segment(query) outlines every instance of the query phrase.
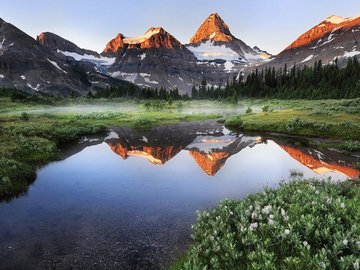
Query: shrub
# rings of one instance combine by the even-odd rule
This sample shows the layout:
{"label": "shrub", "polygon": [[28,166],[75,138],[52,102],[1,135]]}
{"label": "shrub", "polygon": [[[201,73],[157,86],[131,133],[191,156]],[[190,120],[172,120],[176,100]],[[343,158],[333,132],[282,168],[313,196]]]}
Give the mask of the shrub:
{"label": "shrub", "polygon": [[20,120],[23,121],[27,122],[28,120],[29,122],[30,117],[29,116],[26,112],[22,112],[20,116]]}
{"label": "shrub", "polygon": [[0,200],[10,198],[14,194],[20,194],[26,192],[28,187],[29,183],[30,182],[35,179],[35,169],[25,163],[17,161],[12,159],[4,158],[0,158]]}
{"label": "shrub", "polygon": [[134,121],[134,127],[136,128],[143,129],[141,128],[146,128],[150,127],[152,122],[151,121],[151,120],[145,118],[141,118]]}
{"label": "shrub", "polygon": [[345,142],[341,144],[341,148],[342,148],[349,151],[360,151],[360,141],[345,141]]}
{"label": "shrub", "polygon": [[239,117],[231,117],[225,120],[225,126],[231,128],[240,129],[242,128],[244,124],[242,119]]}
{"label": "shrub", "polygon": [[244,112],[247,114],[253,113],[252,112],[252,111],[251,107],[248,107],[246,111]]}
{"label": "shrub", "polygon": [[262,109],[263,112],[269,112],[269,105],[265,105],[267,106],[263,106]]}
{"label": "shrub", "polygon": [[360,188],[354,185],[333,183],[326,181],[307,180],[309,181],[294,181],[287,184],[282,184],[278,190],[267,189],[262,193],[252,195],[242,201],[226,200],[222,202],[213,210],[198,213],[198,222],[192,227],[193,244],[181,269],[297,269],[359,269],[360,257]]}

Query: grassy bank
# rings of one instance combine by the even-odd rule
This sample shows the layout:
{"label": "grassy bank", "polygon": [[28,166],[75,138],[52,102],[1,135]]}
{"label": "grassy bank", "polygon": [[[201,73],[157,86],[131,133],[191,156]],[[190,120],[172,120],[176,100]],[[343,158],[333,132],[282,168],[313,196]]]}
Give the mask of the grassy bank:
{"label": "grassy bank", "polygon": [[59,149],[64,144],[78,140],[84,135],[101,133],[106,131],[106,126],[98,123],[91,123],[91,121],[63,120],[42,116],[33,117],[25,114],[20,117],[14,117],[0,118],[1,125],[0,130],[0,197],[5,199],[10,198],[14,195],[19,195],[27,191],[28,185],[34,180],[36,176],[35,172],[38,167],[58,157]]}
{"label": "grassy bank", "polygon": [[350,182],[340,184],[313,180],[302,180],[281,185],[277,190],[270,190],[250,196],[243,200],[226,200],[222,202],[213,210],[199,213],[197,222],[193,227],[192,232],[193,245],[186,256],[174,265],[172,269],[294,269],[359,269],[360,257],[360,187]]}
{"label": "grassy bank", "polygon": [[[340,100],[318,101],[280,101],[276,100],[259,102],[254,100],[250,105],[246,115],[235,116],[228,118],[225,123],[226,127],[251,131],[272,132],[276,132],[299,135],[337,138],[356,141],[360,139],[360,99],[353,100]],[[255,105],[262,106],[263,111],[259,113],[253,113],[250,106]],[[350,148],[358,148],[354,142],[353,146],[349,145]]]}

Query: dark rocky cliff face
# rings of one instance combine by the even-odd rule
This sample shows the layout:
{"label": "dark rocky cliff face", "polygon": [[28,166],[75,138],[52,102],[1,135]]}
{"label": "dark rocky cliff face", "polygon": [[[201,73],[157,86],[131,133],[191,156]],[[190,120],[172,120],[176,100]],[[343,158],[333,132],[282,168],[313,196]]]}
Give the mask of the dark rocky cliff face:
{"label": "dark rocky cliff face", "polygon": [[90,84],[85,75],[78,70],[73,69],[64,61],[58,58],[49,50],[40,45],[38,42],[14,26],[0,19],[0,38],[1,42],[0,55],[0,85],[6,87],[14,87],[31,92],[42,92],[50,94],[63,95],[67,95],[73,92],[81,94],[87,90]]}
{"label": "dark rocky cliff face", "polygon": [[80,95],[86,94],[90,91],[95,91],[103,89],[113,84],[118,85],[129,84],[129,83],[108,77],[95,71],[88,72],[85,64],[81,64],[57,52],[62,49],[80,53],[90,53],[91,51],[80,49],[74,44],[54,34],[49,33],[45,33],[39,36],[37,41],[14,26],[0,19],[0,87],[17,88],[32,93],[45,93],[51,95],[64,96],[73,94]]}
{"label": "dark rocky cliff face", "polygon": [[73,52],[82,55],[86,54],[89,55],[100,56],[97,52],[85,49],[80,48],[75,44],[53,33],[49,32],[44,32],[37,36],[37,41],[43,46],[48,48],[53,51],[55,51],[59,50],[65,52]]}

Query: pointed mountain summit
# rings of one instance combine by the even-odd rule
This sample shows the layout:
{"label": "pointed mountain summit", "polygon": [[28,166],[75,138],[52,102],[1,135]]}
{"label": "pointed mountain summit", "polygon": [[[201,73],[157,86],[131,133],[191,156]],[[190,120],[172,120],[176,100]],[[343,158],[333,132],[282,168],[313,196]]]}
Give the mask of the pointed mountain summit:
{"label": "pointed mountain summit", "polygon": [[217,13],[212,13],[212,14],[208,16],[201,26],[199,28],[195,34],[190,40],[190,44],[197,43],[198,43],[209,40],[217,42],[226,42],[233,41],[234,37],[231,33],[228,26],[223,20]]}
{"label": "pointed mountain summit", "polygon": [[222,67],[223,72],[228,73],[236,73],[236,74],[246,66],[261,62],[272,56],[256,47],[252,48],[246,44],[246,43],[232,35],[228,26],[220,16],[216,13],[213,13],[208,16],[191,39],[187,47],[197,58],[199,61],[208,62],[211,66],[214,62]]}

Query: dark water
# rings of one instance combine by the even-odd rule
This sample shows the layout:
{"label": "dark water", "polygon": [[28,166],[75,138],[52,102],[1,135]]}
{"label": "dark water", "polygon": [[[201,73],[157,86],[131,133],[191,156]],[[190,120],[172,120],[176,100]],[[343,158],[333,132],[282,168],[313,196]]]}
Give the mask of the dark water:
{"label": "dark water", "polygon": [[208,209],[224,198],[242,198],[267,186],[276,186],[281,179],[288,179],[292,170],[301,171],[305,177],[331,177],[336,180],[359,176],[359,171],[350,167],[356,162],[356,157],[345,156],[335,151],[320,152],[308,146],[308,141],[299,139],[274,136],[264,137],[231,133],[219,124],[211,122],[160,127],[146,132],[138,132],[125,128],[115,130],[105,139],[89,139],[65,151],[67,157],[62,161],[52,163],[38,171],[37,179],[25,196],[0,205],[0,269],[158,269],[165,268],[190,245],[190,227],[196,218],[196,210]]}

